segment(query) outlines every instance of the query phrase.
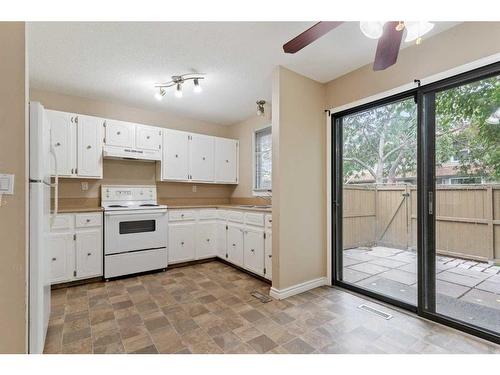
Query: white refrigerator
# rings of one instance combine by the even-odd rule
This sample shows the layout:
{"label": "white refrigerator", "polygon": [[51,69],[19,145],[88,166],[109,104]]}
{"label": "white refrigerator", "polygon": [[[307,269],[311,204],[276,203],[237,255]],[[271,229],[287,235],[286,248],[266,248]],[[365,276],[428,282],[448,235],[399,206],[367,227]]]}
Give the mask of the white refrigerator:
{"label": "white refrigerator", "polygon": [[54,157],[51,149],[50,124],[45,113],[44,107],[39,102],[30,102],[29,132],[29,197],[30,201],[29,208],[29,353],[42,353],[43,351],[50,313],[51,298],[50,281],[50,254],[47,245],[51,219],[50,214],[51,192],[50,159]]}

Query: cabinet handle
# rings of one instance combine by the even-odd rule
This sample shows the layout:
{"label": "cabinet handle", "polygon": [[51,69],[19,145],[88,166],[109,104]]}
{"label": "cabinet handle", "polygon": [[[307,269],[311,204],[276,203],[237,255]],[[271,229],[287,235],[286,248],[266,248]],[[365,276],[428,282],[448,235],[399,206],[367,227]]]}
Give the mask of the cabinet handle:
{"label": "cabinet handle", "polygon": [[71,118],[71,123],[75,122],[74,121],[74,118],[72,116]]}
{"label": "cabinet handle", "polygon": [[87,149],[91,149],[91,145],[89,145],[88,144]]}
{"label": "cabinet handle", "polygon": [[54,257],[53,256],[52,261],[56,261],[57,259],[58,258]]}
{"label": "cabinet handle", "polygon": [[93,254],[91,253],[87,253],[87,256],[91,256]]}
{"label": "cabinet handle", "polygon": [[229,160],[226,160],[226,163],[229,163]]}
{"label": "cabinet handle", "polygon": [[175,158],[178,158],[178,154],[175,154]]}
{"label": "cabinet handle", "polygon": [[91,220],[90,219],[86,219],[86,221],[88,224]]}
{"label": "cabinet handle", "polygon": [[237,245],[233,243],[232,246],[235,247]]}
{"label": "cabinet handle", "polygon": [[202,156],[202,160],[205,160],[207,158],[203,157]]}
{"label": "cabinet handle", "polygon": [[147,136],[146,139],[150,139],[150,136]]}
{"label": "cabinet handle", "polygon": [[184,246],[184,242],[181,242],[181,245]]}
{"label": "cabinet handle", "polygon": [[119,131],[118,130],[116,134],[119,135],[122,133]]}
{"label": "cabinet handle", "polygon": [[253,249],[251,249],[251,252],[254,253],[256,251]]}
{"label": "cabinet handle", "polygon": [[62,143],[58,142],[54,145],[57,147],[61,145],[61,144]]}
{"label": "cabinet handle", "polygon": [[71,172],[71,174],[74,174],[74,169],[72,167]]}
{"label": "cabinet handle", "polygon": [[268,255],[269,258],[272,258],[272,255]]}

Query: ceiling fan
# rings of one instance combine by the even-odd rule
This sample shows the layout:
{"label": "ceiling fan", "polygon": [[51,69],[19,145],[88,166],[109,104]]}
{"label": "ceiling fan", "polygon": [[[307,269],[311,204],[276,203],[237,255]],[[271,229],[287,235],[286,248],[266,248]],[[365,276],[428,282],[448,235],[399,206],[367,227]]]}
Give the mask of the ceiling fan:
{"label": "ceiling fan", "polygon": [[[372,39],[378,39],[378,43],[372,70],[378,71],[386,69],[396,63],[403,35],[405,28],[407,31],[405,42],[416,40],[416,44],[420,44],[422,36],[433,28],[435,24],[428,22],[414,22],[390,21],[388,22],[360,22],[360,27],[363,34]],[[315,41],[330,31],[344,23],[344,21],[325,21],[317,23],[282,46],[284,52],[292,54],[297,52]]]}

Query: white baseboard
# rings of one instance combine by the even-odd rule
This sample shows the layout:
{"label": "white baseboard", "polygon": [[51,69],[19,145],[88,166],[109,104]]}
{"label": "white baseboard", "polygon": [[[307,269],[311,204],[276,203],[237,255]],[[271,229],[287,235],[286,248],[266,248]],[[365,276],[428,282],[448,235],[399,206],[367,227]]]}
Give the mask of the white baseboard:
{"label": "white baseboard", "polygon": [[327,277],[322,277],[320,278],[314,279],[279,290],[271,286],[270,292],[270,296],[276,299],[281,300],[297,294],[299,294],[304,292],[327,284]]}

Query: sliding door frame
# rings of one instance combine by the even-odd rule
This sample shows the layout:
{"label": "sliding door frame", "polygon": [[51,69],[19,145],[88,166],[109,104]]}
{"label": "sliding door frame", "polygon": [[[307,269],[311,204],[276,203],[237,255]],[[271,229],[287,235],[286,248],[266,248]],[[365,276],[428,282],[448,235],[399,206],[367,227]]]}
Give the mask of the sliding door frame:
{"label": "sliding door frame", "polygon": [[[352,291],[413,312],[425,318],[500,344],[500,334],[436,313],[436,277],[435,198],[435,97],[436,93],[500,74],[500,61],[491,64],[393,95],[331,114],[331,174],[332,182],[331,231],[333,238],[331,243],[332,259],[332,285]],[[342,222],[343,154],[342,120],[344,116],[414,96],[417,107],[417,281],[418,298],[416,306],[341,281],[343,268]]]}
{"label": "sliding door frame", "polygon": [[[417,89],[412,89],[394,95],[339,112],[335,113],[331,115],[332,135],[332,192],[333,196],[332,201],[332,231],[333,237],[332,246],[336,249],[343,249],[342,239],[343,187],[343,125],[342,121],[345,116],[403,100],[412,98],[417,102]],[[335,251],[332,249],[333,253],[332,260],[332,285],[338,286],[367,296],[398,307],[417,313],[417,306],[400,300],[365,289],[359,287],[353,284],[347,283],[342,281],[343,267],[343,256],[342,251]]]}

